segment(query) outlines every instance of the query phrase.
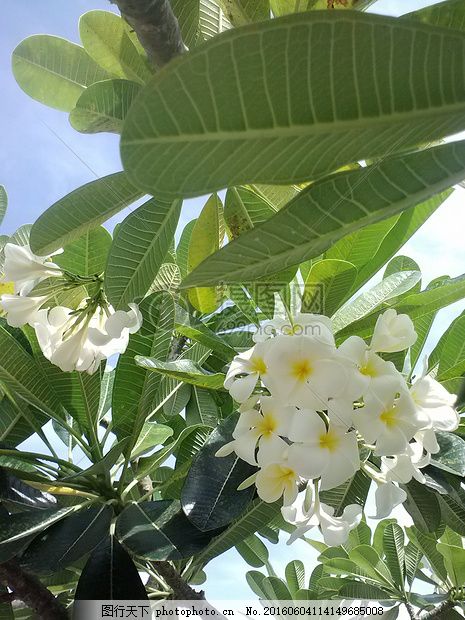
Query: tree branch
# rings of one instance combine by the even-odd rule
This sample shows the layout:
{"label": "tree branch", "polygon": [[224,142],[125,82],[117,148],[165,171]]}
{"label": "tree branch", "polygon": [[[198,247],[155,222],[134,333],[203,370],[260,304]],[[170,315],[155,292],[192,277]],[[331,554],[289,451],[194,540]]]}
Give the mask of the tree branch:
{"label": "tree branch", "polygon": [[166,561],[156,561],[152,563],[154,568],[158,573],[166,582],[172,590],[174,599],[179,600],[206,600],[203,591],[199,592],[196,591],[184,580],[170,563]]}
{"label": "tree branch", "polygon": [[20,600],[43,620],[68,620],[68,614],[66,610],[50,591],[38,581],[35,577],[24,571],[16,561],[11,560],[0,565],[0,580],[12,591],[15,598]]}
{"label": "tree branch", "polygon": [[169,0],[109,0],[117,5],[123,17],[132,27],[145,50],[151,63],[156,66],[160,67],[166,64],[175,57],[185,52],[186,48],[183,41],[178,21],[172,10]]}
{"label": "tree branch", "polygon": [[444,615],[455,606],[455,602],[451,600],[446,600],[437,605],[433,610],[424,613],[419,616],[419,620],[434,620],[432,619],[440,620],[444,613]]}

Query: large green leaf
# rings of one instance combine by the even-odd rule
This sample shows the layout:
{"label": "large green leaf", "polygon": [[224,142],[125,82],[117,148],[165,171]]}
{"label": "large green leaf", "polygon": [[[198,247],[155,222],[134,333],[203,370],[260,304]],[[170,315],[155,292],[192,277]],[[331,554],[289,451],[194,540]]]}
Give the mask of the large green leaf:
{"label": "large green leaf", "polygon": [[413,543],[409,541],[405,548],[405,567],[406,577],[409,585],[411,586],[415,578],[420,567],[420,564],[423,557],[423,552]]}
{"label": "large green leaf", "polygon": [[254,491],[253,486],[241,491],[237,490],[239,485],[257,470],[234,454],[224,457],[217,457],[216,453],[221,446],[232,440],[232,434],[238,419],[238,415],[232,415],[222,422],[212,434],[197,456],[191,468],[182,493],[182,501],[183,509],[190,521],[201,530],[212,530],[228,524],[243,512],[252,499]]}
{"label": "large green leaf", "polygon": [[457,31],[448,31],[416,22],[366,14],[328,11],[293,15],[230,31],[179,59],[154,77],[131,109],[122,136],[122,155],[124,166],[136,183],[157,195],[193,196],[244,183],[288,184],[315,178],[353,162],[403,150],[410,146],[426,143],[464,129],[465,94],[462,65],[465,45],[465,36]]}
{"label": "large green leaf", "polygon": [[57,572],[72,564],[91,551],[108,535],[113,513],[111,506],[102,505],[89,508],[69,517],[50,527],[34,539],[21,558],[22,565],[31,572],[44,574]]}
{"label": "large green leaf", "polygon": [[350,551],[349,556],[350,560],[354,562],[358,566],[372,579],[387,587],[393,587],[392,577],[387,566],[378,554],[374,548],[368,545],[359,545]]}
{"label": "large green leaf", "polygon": [[[452,324],[448,329],[444,337],[439,344],[440,350],[438,357],[439,365],[437,371],[437,379],[440,381],[460,376],[465,372],[465,313],[462,313]],[[431,359],[435,359],[434,352]]]}
{"label": "large green leaf", "polygon": [[188,425],[195,424],[204,424],[213,428],[216,426],[220,412],[217,404],[211,392],[207,390],[193,386],[190,399],[186,407],[186,411],[185,415]]}
{"label": "large green leaf", "polygon": [[57,264],[63,269],[82,276],[99,275],[105,270],[106,259],[111,243],[112,238],[108,231],[102,227],[98,227],[87,232],[81,237],[72,243],[68,245],[63,253],[56,256],[53,260]]}
{"label": "large green leaf", "polygon": [[126,308],[128,304],[145,296],[156,276],[168,251],[176,229],[182,205],[182,201],[177,200],[171,203],[152,199],[132,212],[120,225],[116,234],[109,254],[105,271],[105,292],[110,302],[117,309]]}
{"label": "large green leaf", "polygon": [[457,142],[406,155],[390,158],[368,167],[337,174],[314,184],[304,190],[274,216],[252,230],[243,234],[206,260],[185,279],[185,286],[207,285],[220,280],[228,282],[240,281],[245,282],[270,274],[317,256],[342,237],[363,227],[380,221],[419,203],[456,182],[465,175],[465,142]]}
{"label": "large green leaf", "polygon": [[462,0],[447,0],[435,5],[426,7],[422,9],[402,15],[405,18],[416,19],[428,24],[461,30],[465,30],[465,6]]}
{"label": "large green leaf", "polygon": [[191,360],[187,359],[179,360],[175,362],[163,362],[158,359],[137,355],[135,359],[136,364],[146,370],[158,373],[177,380],[185,382],[198,387],[218,390],[223,388],[225,375],[221,373],[207,373],[197,364]]}
{"label": "large green leaf", "polygon": [[436,575],[443,581],[445,581],[447,576],[447,572],[445,568],[443,558],[437,550],[437,539],[435,534],[426,534],[417,529],[415,526],[405,528],[409,538],[422,552],[426,557]]}
{"label": "large green leaf", "polygon": [[195,562],[195,567],[201,567],[205,565],[212,559],[220,555],[263,527],[271,522],[276,516],[280,514],[280,502],[269,504],[257,498],[249,506],[231,525],[220,534],[213,539],[206,549],[197,556]]}
{"label": "large green leaf", "polygon": [[190,315],[182,306],[176,305],[175,327],[177,332],[190,339],[201,343],[210,348],[223,359],[228,362],[237,354],[236,350],[232,347],[222,338],[201,321]]}
{"label": "large green leaf", "polygon": [[48,35],[34,35],[22,41],[13,51],[12,62],[12,67],[15,78],[21,88],[32,98],[51,107],[68,112],[72,110],[77,100],[86,87],[96,82],[112,77],[90,57],[83,48],[62,38]]}
{"label": "large green leaf", "polygon": [[138,355],[153,355],[165,360],[168,355],[174,323],[174,303],[170,295],[163,293],[154,293],[143,301],[140,306],[144,321],[140,332],[131,335],[126,352],[119,357],[116,372],[112,398],[112,416],[115,433],[119,439],[132,436],[135,442],[146,419],[152,412],[157,404],[157,393],[160,387],[161,376],[156,373],[150,373],[135,363],[134,357]]}
{"label": "large green leaf", "polygon": [[395,298],[407,292],[420,282],[421,278],[421,272],[417,271],[401,271],[387,276],[380,282],[367,291],[361,294],[347,305],[342,308],[334,315],[333,320],[334,330],[339,331],[367,315],[382,304],[392,298]]}
{"label": "large green leaf", "polygon": [[437,549],[444,559],[445,566],[449,577],[454,585],[459,588],[462,587],[465,582],[465,549],[462,547],[447,544],[440,542],[437,545]]}
{"label": "large green leaf", "polygon": [[396,523],[389,523],[384,530],[383,541],[384,552],[386,557],[386,562],[394,582],[398,586],[404,591],[405,573],[405,560],[404,537],[404,533],[401,527]]}
{"label": "large green leaf", "polygon": [[99,82],[88,87],[80,96],[70,114],[70,122],[73,128],[82,133],[91,133],[108,132],[120,134],[123,127],[123,122],[127,115],[130,107],[140,90],[140,84],[126,80],[114,79]]}
{"label": "large green leaf", "polygon": [[147,600],[147,594],[136,567],[128,554],[114,536],[109,536],[92,553],[81,574],[75,594],[75,600],[125,600],[130,601]]}
{"label": "large green leaf", "polygon": [[119,172],[89,183],[75,190],[58,201],[40,216],[32,228],[30,240],[31,247],[34,252],[41,255],[53,252],[85,234],[89,230],[96,227],[142,196],[142,192],[131,183],[124,172]]}
{"label": "large green leaf", "polygon": [[85,13],[80,19],[79,27],[81,40],[86,51],[96,62],[113,76],[144,84],[151,76],[151,72],[145,58],[140,54],[140,50],[133,37],[128,23],[120,17],[113,13],[99,10],[95,10]]}
{"label": "large green leaf", "polygon": [[27,402],[50,416],[59,420],[62,416],[62,410],[55,393],[49,385],[45,375],[40,366],[35,360],[21,345],[12,334],[20,330],[12,330],[11,334],[4,325],[0,324],[0,382],[5,384],[12,393],[19,396]]}
{"label": "large green leaf", "polygon": [[254,534],[236,545],[236,549],[243,559],[252,567],[259,568],[267,564],[269,557],[268,549],[264,543]]}
{"label": "large green leaf", "polygon": [[[209,198],[196,221],[191,233],[190,237],[188,253],[188,268],[190,272],[197,267],[205,258],[214,253],[221,247],[224,237],[224,228],[223,205],[218,195],[214,194]],[[189,290],[189,300],[195,309],[205,314],[215,311],[221,303],[222,297],[221,289],[214,287]]]}
{"label": "large green leaf", "polygon": [[212,537],[212,532],[205,533],[194,527],[181,510],[180,501],[168,501],[166,500],[130,504],[117,519],[116,528],[116,535],[118,539],[130,552],[138,557],[153,561],[166,560],[177,560],[190,557],[196,554],[208,545]]}
{"label": "large green leaf", "polygon": [[339,486],[329,490],[320,492],[321,500],[335,509],[335,515],[340,516],[347,505],[354,504],[365,505],[366,500],[371,483],[371,479],[359,470],[351,479]]}
{"label": "large green leaf", "polygon": [[423,532],[431,532],[436,530],[439,526],[441,517],[437,495],[425,486],[412,479],[408,484],[401,487],[407,492],[407,498],[403,505],[412,518],[416,527]]}

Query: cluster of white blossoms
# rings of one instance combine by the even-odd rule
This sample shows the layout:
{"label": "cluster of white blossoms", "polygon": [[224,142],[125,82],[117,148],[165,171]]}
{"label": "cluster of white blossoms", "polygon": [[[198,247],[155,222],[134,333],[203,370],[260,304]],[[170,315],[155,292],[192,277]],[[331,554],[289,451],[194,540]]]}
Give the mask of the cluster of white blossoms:
{"label": "cluster of white blossoms", "polygon": [[[255,346],[234,358],[225,379],[225,387],[240,405],[240,416],[233,434],[233,440],[218,451],[217,456],[226,456],[234,452],[245,461],[259,467],[258,471],[239,488],[255,483],[258,494],[264,501],[271,503],[283,497],[282,516],[296,527],[290,543],[318,524],[328,545],[339,545],[345,542],[351,529],[357,526],[362,516],[362,508],[355,504],[347,506],[341,516],[335,517],[333,509],[320,501],[319,493],[340,486],[361,469],[376,482],[376,518],[383,518],[406,499],[406,492],[398,486],[411,480],[426,481],[420,469],[429,463],[431,455],[439,450],[435,431],[451,431],[457,428],[459,419],[454,407],[455,397],[430,376],[423,374],[411,387],[392,362],[384,360],[379,354],[406,350],[415,343],[417,337],[411,319],[390,308],[378,318],[370,345],[358,336],[352,336],[336,347],[330,319],[322,315],[298,314],[293,321],[278,319],[264,323],[254,336]],[[381,466],[377,468],[366,459],[371,454],[380,458]]]}
{"label": "cluster of white blossoms", "polygon": [[[77,309],[60,306],[51,307],[51,300],[58,292],[90,282],[95,283],[101,282],[98,276],[85,278],[71,274],[63,270],[50,260],[51,256],[40,257],[33,254],[28,246],[19,246],[8,242],[5,246],[4,281],[14,283],[15,294],[2,294],[0,303],[7,316],[7,323],[13,327],[20,327],[27,324],[34,328],[39,345],[45,357],[66,373],[75,370],[92,374],[99,368],[101,362],[114,354],[122,354],[126,349],[130,334],[139,330],[142,323],[142,317],[137,304],[129,304],[130,311],[115,311],[106,301],[101,287],[97,287],[97,291],[93,297],[83,301]],[[50,285],[45,288],[46,294],[34,296],[34,289],[45,280],[50,280]]]}

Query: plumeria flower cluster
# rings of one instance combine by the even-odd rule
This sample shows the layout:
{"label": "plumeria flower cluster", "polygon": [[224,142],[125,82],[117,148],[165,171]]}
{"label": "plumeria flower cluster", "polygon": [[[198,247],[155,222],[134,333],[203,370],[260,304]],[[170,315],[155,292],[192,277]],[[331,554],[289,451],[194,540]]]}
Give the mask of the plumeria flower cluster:
{"label": "plumeria flower cluster", "polygon": [[[35,256],[29,246],[23,246],[7,243],[5,246],[4,281],[14,282],[15,294],[3,294],[0,303],[6,314],[8,324],[13,327],[20,327],[27,324],[34,328],[39,345],[45,357],[65,372],[75,371],[94,373],[99,367],[101,362],[112,355],[124,353],[127,347],[130,334],[138,331],[142,323],[142,317],[137,304],[129,304],[129,311],[114,310],[106,300],[101,286],[97,286],[97,291],[94,296],[83,301],[77,309],[60,306],[51,307],[51,301],[59,292],[88,283],[101,284],[100,276],[83,277],[68,273],[51,261],[51,256]],[[43,289],[47,292],[42,295],[34,295],[34,289],[45,280],[51,281],[50,285]]]}
{"label": "plumeria flower cluster", "polygon": [[[282,516],[296,527],[290,543],[318,524],[328,545],[343,545],[351,531],[361,520],[362,508],[355,504],[347,506],[341,516],[334,516],[332,508],[320,501],[320,491],[327,491],[344,483],[361,469],[376,482],[376,518],[384,518],[407,497],[400,485],[414,479],[425,482],[421,469],[430,462],[431,455],[439,450],[435,431],[451,431],[457,428],[459,419],[454,407],[455,397],[425,372],[411,386],[391,361],[384,360],[382,354],[406,350],[415,343],[417,336],[409,317],[389,308],[378,318],[370,344],[357,336],[351,336],[337,348],[330,318],[321,315],[299,314],[292,320],[276,319],[263,323],[254,337],[255,346],[234,358],[225,378],[225,387],[239,404],[240,417],[233,434],[233,440],[218,451],[219,457],[234,453],[259,469],[241,488],[254,483],[261,499],[269,503],[283,498]],[[368,460],[370,455],[380,457],[381,467],[377,467]]]}

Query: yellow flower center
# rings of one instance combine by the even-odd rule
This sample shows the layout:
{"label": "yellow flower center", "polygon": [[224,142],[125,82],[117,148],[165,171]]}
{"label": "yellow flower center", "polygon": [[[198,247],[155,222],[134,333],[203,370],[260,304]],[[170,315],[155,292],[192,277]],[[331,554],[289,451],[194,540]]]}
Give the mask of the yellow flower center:
{"label": "yellow flower center", "polygon": [[267,367],[262,357],[258,356],[252,356],[250,360],[251,368],[252,372],[257,372],[261,375],[265,374],[267,371]]}
{"label": "yellow flower center", "polygon": [[394,405],[391,408],[386,410],[380,415],[380,419],[387,427],[392,428],[396,426],[398,422],[397,417],[397,410]]}
{"label": "yellow flower center", "polygon": [[303,359],[298,361],[297,361],[292,365],[292,369],[291,374],[300,382],[306,381],[312,372],[312,368],[310,363],[308,359]]}
{"label": "yellow flower center", "polygon": [[268,437],[275,432],[277,426],[277,422],[271,413],[266,413],[263,417],[262,421],[257,425],[257,430],[264,436]]}
{"label": "yellow flower center", "polygon": [[368,362],[366,365],[360,368],[360,373],[366,376],[374,378],[374,377],[378,376],[377,370],[375,368],[372,362]]}
{"label": "yellow flower center", "polygon": [[338,435],[330,430],[326,433],[320,435],[319,442],[320,447],[329,451],[332,452],[336,451],[340,443],[340,439]]}
{"label": "yellow flower center", "polygon": [[280,472],[279,479],[285,484],[293,483],[294,482],[296,478],[296,474],[294,470],[286,466],[280,466]]}

